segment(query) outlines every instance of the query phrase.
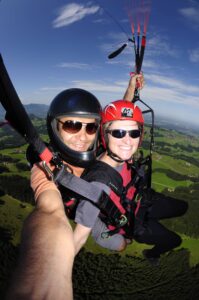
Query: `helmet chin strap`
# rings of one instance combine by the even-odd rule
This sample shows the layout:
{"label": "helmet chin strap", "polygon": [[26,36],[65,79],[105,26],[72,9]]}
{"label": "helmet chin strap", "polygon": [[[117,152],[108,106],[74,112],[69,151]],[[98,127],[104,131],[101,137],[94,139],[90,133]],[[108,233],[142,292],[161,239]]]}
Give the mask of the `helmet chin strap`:
{"label": "helmet chin strap", "polygon": [[107,147],[107,152],[108,156],[109,156],[115,161],[121,163],[125,162],[126,161],[127,162],[131,159],[123,160],[115,154],[108,148]]}
{"label": "helmet chin strap", "polygon": [[117,155],[111,151],[108,145],[108,139],[106,135],[105,137],[105,141],[106,145],[107,155],[113,159],[115,161],[119,163],[127,162],[132,159],[123,160]]}

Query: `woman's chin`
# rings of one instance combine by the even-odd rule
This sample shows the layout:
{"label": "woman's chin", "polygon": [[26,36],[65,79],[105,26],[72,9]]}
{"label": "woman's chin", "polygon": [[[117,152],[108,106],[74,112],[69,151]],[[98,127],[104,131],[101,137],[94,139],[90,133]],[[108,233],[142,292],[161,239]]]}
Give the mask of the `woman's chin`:
{"label": "woman's chin", "polygon": [[120,156],[121,160],[122,160],[126,161],[131,159],[132,157],[131,153],[130,155],[122,155]]}

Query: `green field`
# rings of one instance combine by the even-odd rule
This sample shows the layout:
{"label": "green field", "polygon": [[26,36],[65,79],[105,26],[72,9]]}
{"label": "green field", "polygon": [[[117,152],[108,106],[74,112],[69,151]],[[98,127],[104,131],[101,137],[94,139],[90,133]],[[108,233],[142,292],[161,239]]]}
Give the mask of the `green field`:
{"label": "green field", "polygon": [[[11,241],[16,247],[20,242],[20,234],[22,227],[23,220],[27,217],[32,210],[33,206],[27,203],[22,203],[22,202],[11,197],[6,195],[0,198],[0,199],[6,203],[0,205],[0,227],[8,230],[11,235]],[[181,235],[183,242],[180,248],[185,248],[189,250],[190,254],[190,267],[199,263],[199,239],[194,239],[183,234]],[[121,253],[122,256],[126,255],[130,255],[140,257],[142,256],[142,250],[146,248],[150,248],[151,247],[144,244],[140,244],[133,240],[133,243],[127,247],[127,249]],[[85,245],[85,249],[90,252],[97,254],[98,253],[110,254],[114,252],[104,249],[95,243],[91,236]],[[73,223],[70,224],[74,227]]]}
{"label": "green field", "polygon": [[[155,190],[179,198],[185,199],[189,204],[189,211],[185,216],[167,222],[166,225],[181,235],[183,241],[180,248],[165,255],[161,259],[161,266],[160,273],[152,272],[151,268],[146,270],[147,266],[145,261],[142,256],[142,250],[150,246],[134,242],[128,246],[126,250],[119,254],[119,259],[116,253],[102,248],[96,244],[90,236],[85,246],[86,253],[82,253],[76,260],[75,271],[77,267],[78,274],[82,274],[92,282],[91,287],[92,291],[95,284],[92,280],[96,270],[97,274],[101,272],[101,265],[105,269],[109,267],[111,273],[114,266],[118,268],[117,272],[121,273],[128,270],[128,264],[135,268],[136,278],[142,278],[143,268],[147,273],[147,279],[151,278],[151,282],[146,283],[147,289],[154,290],[160,285],[156,284],[157,277],[161,285],[165,285],[168,291],[172,290],[172,282],[175,282],[174,275],[180,278],[176,285],[178,285],[179,291],[183,289],[183,295],[187,293],[185,281],[190,277],[190,281],[188,287],[192,285],[194,278],[198,278],[199,274],[198,266],[199,266],[199,195],[199,137],[184,136],[184,135],[175,131],[171,131],[158,128],[156,131],[156,143],[153,154],[153,163],[152,186]],[[0,258],[2,274],[4,274],[0,281],[0,292],[5,289],[5,283],[8,279],[9,271],[12,267],[15,260],[17,246],[20,244],[20,237],[23,221],[27,217],[34,207],[30,198],[30,193],[29,180],[30,172],[27,168],[25,154],[27,145],[19,147],[10,146],[5,149],[0,147],[0,191],[2,194],[0,197],[0,224],[1,244]],[[102,297],[103,293],[98,291],[98,287],[96,287],[96,293],[94,298],[89,289],[90,284],[86,280],[85,284],[74,281],[75,290],[79,299],[98,299],[96,295],[100,294],[100,299],[123,299],[127,300],[126,295],[127,289],[122,297],[119,293],[119,298]],[[15,137],[3,135],[1,128],[0,133],[0,143],[14,144],[17,142]],[[105,289],[109,291],[112,296],[113,291],[109,284]],[[138,294],[144,289],[138,285]],[[164,299],[177,299],[170,295]],[[194,294],[197,289],[197,282],[195,284]],[[37,126],[44,124],[39,120]],[[109,260],[111,261],[110,266],[106,266]],[[126,279],[121,277],[121,283]],[[175,287],[175,293],[180,294]],[[119,285],[114,288],[120,290]],[[118,266],[113,262],[116,259]],[[156,292],[160,295],[161,289]],[[85,294],[81,297],[82,290]],[[42,134],[46,139],[46,133]],[[148,153],[144,147],[144,153]],[[125,273],[125,276],[133,276]],[[160,296],[155,299],[163,299]],[[87,293],[91,293],[90,298]],[[147,297],[142,299],[152,299]]]}
{"label": "green field", "polygon": [[[198,252],[199,246],[199,239],[189,238],[191,237],[186,237],[185,235],[181,235],[183,241],[180,247],[176,249],[186,249],[190,252],[189,261],[190,267],[195,266],[193,265],[199,264],[199,250]],[[151,247],[145,244],[140,244],[135,241],[130,245],[128,245],[127,249],[121,253],[119,254],[123,256],[128,255],[130,255],[136,257],[142,257],[142,249],[146,249]],[[86,250],[93,253],[97,254],[101,253],[108,254],[114,253],[115,252],[110,252],[110,250],[104,249],[96,244],[92,238],[90,237],[85,247]]]}
{"label": "green field", "polygon": [[21,201],[17,200],[10,196],[7,195],[0,198],[4,202],[3,206],[1,203],[0,208],[0,227],[3,228],[7,229],[11,234],[11,241],[14,245],[18,245],[20,241],[20,234],[22,227],[23,221],[32,210],[33,208],[30,204],[26,203],[22,203]]}

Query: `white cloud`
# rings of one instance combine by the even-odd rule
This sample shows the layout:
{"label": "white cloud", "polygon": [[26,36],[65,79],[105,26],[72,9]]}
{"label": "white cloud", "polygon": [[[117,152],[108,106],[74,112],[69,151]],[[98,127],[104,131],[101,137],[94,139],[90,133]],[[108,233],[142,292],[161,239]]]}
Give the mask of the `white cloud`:
{"label": "white cloud", "polygon": [[148,39],[147,44],[148,51],[150,54],[150,56],[166,56],[177,57],[178,55],[178,50],[170,45],[166,37],[164,36],[165,37],[158,35],[154,35],[152,38]]}
{"label": "white cloud", "polygon": [[53,22],[53,27],[55,28],[59,28],[65,26],[67,26],[73,23],[81,20],[87,16],[90,15],[95,14],[101,8],[98,6],[91,6],[90,2],[85,5],[75,3],[71,3],[62,7],[59,11],[59,13],[57,17]]}
{"label": "white cloud", "polygon": [[93,20],[93,23],[97,23],[105,25],[110,24],[110,21],[107,19],[100,18]]}
{"label": "white cloud", "polygon": [[143,63],[143,67],[144,69],[146,68],[153,69],[151,68],[156,69],[159,67],[159,64],[156,64],[158,63],[150,59],[144,59]]}
{"label": "white cloud", "polygon": [[86,69],[90,69],[92,66],[88,64],[83,63],[71,62],[66,62],[59,64],[58,67],[65,68],[79,69],[83,70]]}
{"label": "white cloud", "polygon": [[184,82],[174,78],[169,78],[166,76],[165,76],[158,74],[151,74],[149,75],[145,75],[146,80],[158,86],[162,86],[167,88],[167,87],[172,90],[179,91],[184,95],[187,95],[191,93],[196,93],[198,96],[199,94],[199,88],[198,86],[190,85],[190,83],[187,87],[187,83]]}
{"label": "white cloud", "polygon": [[[155,109],[155,113],[165,113],[165,110],[162,111],[162,106],[170,108],[174,109],[171,113],[175,114],[175,110],[177,107],[184,110],[191,109],[194,111],[199,111],[199,88],[195,86],[190,86],[187,91],[185,83],[179,81],[174,79],[166,80],[168,78],[157,75],[151,75],[148,77],[152,80],[150,81],[146,77],[146,84],[144,89],[140,92],[141,98],[145,102],[150,106]],[[70,82],[72,87],[80,87],[90,91],[96,95],[100,100],[103,107],[112,100],[119,99],[123,96],[127,86],[127,81],[117,81],[113,82],[101,81],[78,80]],[[196,94],[192,94],[193,91]]]}
{"label": "white cloud", "polygon": [[198,63],[199,61],[199,49],[193,49],[195,50],[190,50],[189,53],[189,57],[191,62]]}
{"label": "white cloud", "polygon": [[[175,105],[186,112],[186,109],[191,109],[196,112],[199,111],[199,87],[196,85],[186,85],[188,83],[175,78],[164,76],[160,74],[151,74],[149,75],[145,74],[145,79],[146,83],[144,89],[140,93],[142,98],[148,105],[152,107],[157,111],[161,111],[162,104],[170,107],[171,105]],[[119,99],[123,96],[127,86],[128,82],[123,80],[119,81],[113,81],[109,80],[81,80],[67,81],[67,85],[63,86],[52,87],[44,87],[40,90],[43,92],[57,92],[67,88],[76,87],[85,89],[90,91],[96,95],[104,105],[111,101],[111,99]]]}
{"label": "white cloud", "polygon": [[[172,78],[168,79],[168,77],[154,74],[150,74],[149,76],[145,76],[146,82],[146,86],[141,93],[148,99],[152,99],[155,101],[162,101],[169,102],[182,103],[192,105],[198,108],[199,106],[199,96],[198,98],[199,91],[199,87],[189,85],[189,87],[182,81]],[[72,81],[72,85],[75,87],[81,87],[89,90],[93,92],[110,93],[118,94],[118,96],[122,96],[124,93],[127,86],[127,82],[123,81],[117,81],[113,82],[101,81],[78,80],[76,81]]]}
{"label": "white cloud", "polygon": [[49,86],[51,87],[47,86],[43,86],[45,87],[40,88],[40,91],[48,92],[49,91],[61,91],[67,88],[65,87],[67,86],[54,86],[56,87]]}
{"label": "white cloud", "polygon": [[109,83],[108,83],[104,81],[94,81],[79,80],[75,81],[72,81],[72,82],[75,87],[81,87],[90,91],[102,92],[105,93],[113,93],[114,90],[114,93],[124,93],[126,86],[126,84],[124,88],[124,83],[115,82]]}
{"label": "white cloud", "polygon": [[191,21],[192,24],[193,22],[197,25],[199,25],[199,8],[197,7],[187,7],[189,8],[184,8],[179,10],[180,14],[184,16],[187,20]]}
{"label": "white cloud", "polygon": [[148,75],[150,76],[145,75],[146,82],[146,86],[142,92],[145,98],[151,101],[159,102],[161,107],[161,102],[168,103],[174,103],[191,107],[198,110],[199,108],[199,87],[197,86],[191,85],[181,81],[174,78],[167,78],[169,77],[154,74]]}
{"label": "white cloud", "polygon": [[171,103],[181,105],[185,105],[191,107],[193,107],[193,110],[199,109],[199,100],[198,96],[197,96],[186,94],[182,91],[177,90],[169,88],[156,86],[146,86],[142,93],[143,99],[147,101],[154,102],[158,104],[159,104],[161,110],[161,103]]}
{"label": "white cloud", "polygon": [[[135,61],[133,56],[131,52],[131,58],[129,59],[124,60],[118,59],[114,60],[107,60],[106,63],[109,64],[115,65],[119,65],[127,67],[131,69],[134,69]],[[144,70],[149,69],[156,69],[156,71],[159,67],[159,63],[158,65],[155,61],[148,59],[144,59],[143,64],[143,68]]]}

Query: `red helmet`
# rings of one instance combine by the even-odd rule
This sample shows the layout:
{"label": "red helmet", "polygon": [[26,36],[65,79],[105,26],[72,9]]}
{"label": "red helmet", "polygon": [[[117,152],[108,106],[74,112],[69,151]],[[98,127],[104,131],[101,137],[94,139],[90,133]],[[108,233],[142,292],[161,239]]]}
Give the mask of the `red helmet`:
{"label": "red helmet", "polygon": [[130,120],[138,122],[141,127],[141,132],[142,130],[140,142],[141,145],[143,130],[144,120],[141,109],[140,108],[131,102],[124,100],[117,100],[107,105],[103,110],[101,114],[101,137],[102,143],[106,150],[108,141],[106,137],[105,136],[103,128],[105,124],[111,122],[119,120]]}
{"label": "red helmet", "polygon": [[118,100],[109,104],[103,109],[102,114],[102,120],[101,122],[102,126],[107,123],[110,122],[118,120],[132,120],[137,122],[141,125],[145,124],[144,123],[142,112],[139,107],[134,104],[131,102],[124,100]]}

